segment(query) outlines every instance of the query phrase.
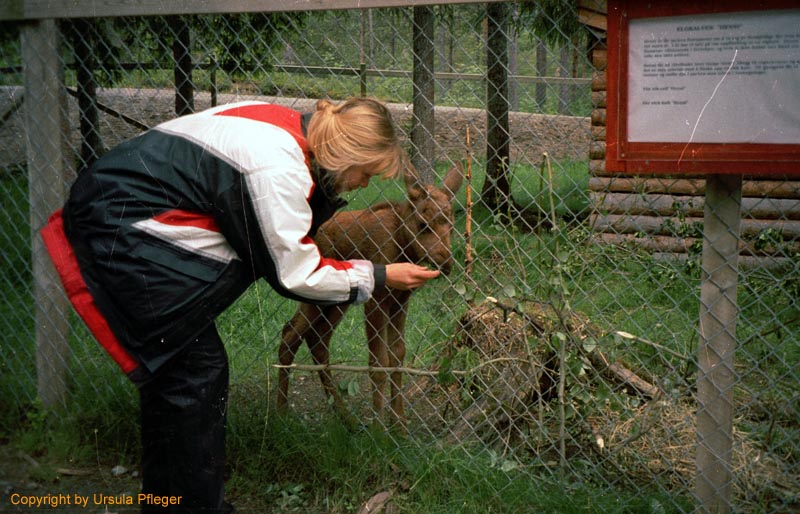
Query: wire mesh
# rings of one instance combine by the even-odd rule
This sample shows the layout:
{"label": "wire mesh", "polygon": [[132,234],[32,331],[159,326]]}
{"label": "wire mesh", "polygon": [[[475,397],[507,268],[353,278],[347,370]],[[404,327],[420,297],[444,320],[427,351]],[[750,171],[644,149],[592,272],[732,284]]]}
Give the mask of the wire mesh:
{"label": "wire mesh", "polygon": [[[349,417],[385,428],[398,439],[492,456],[492,465],[513,476],[587,482],[617,490],[658,493],[652,511],[690,511],[695,480],[697,358],[705,181],[703,177],[620,177],[603,170],[604,117],[603,34],[578,23],[577,8],[565,1],[548,11],[529,3],[401,8],[284,13],[64,20],[60,22],[69,154],[77,171],[117,144],[179,114],[244,99],[261,99],[309,112],[318,99],[367,95],[387,102],[425,183],[439,184],[446,171],[459,162],[466,177],[453,201],[452,272],[411,295],[404,332],[405,354],[392,361],[369,356],[363,308],[350,308],[331,337],[329,361],[334,391]],[[742,187],[739,251],[738,292],[727,292],[738,308],[733,395],[732,501],[737,511],[786,512],[800,505],[798,362],[800,331],[800,187],[792,179],[746,179]],[[25,94],[18,27],[5,24],[0,43],[0,164],[2,203],[2,391],[0,405],[17,408],[37,399],[37,325],[31,243],[39,228],[30,207],[37,192],[29,189],[24,105],[38,100]],[[258,283],[217,321],[232,367],[232,402],[243,401],[254,391],[274,402],[281,332],[297,306]],[[69,309],[47,315],[69,323],[68,349],[59,355],[73,385],[102,399],[131,393]],[[329,400],[311,373],[319,370],[310,351],[300,347],[293,363],[287,407],[315,421],[331,410]],[[366,208],[379,201],[406,201],[407,191],[393,180],[348,197],[349,209]],[[386,380],[401,378],[402,416],[387,389],[373,395],[372,380]],[[433,70],[415,55],[417,48],[431,48]],[[423,95],[414,78],[429,77],[433,88]],[[427,124],[418,118],[427,101],[434,118]],[[72,175],[68,174],[52,187],[67,187]]]}

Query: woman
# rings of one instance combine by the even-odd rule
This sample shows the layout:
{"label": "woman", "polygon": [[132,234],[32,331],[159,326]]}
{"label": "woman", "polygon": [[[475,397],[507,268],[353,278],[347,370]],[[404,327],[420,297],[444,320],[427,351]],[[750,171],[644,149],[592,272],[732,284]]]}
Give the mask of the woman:
{"label": "woman", "polygon": [[[378,101],[358,98],[337,105],[321,100],[313,114],[303,115],[288,108],[257,102],[230,104],[169,121],[111,150],[77,177],[63,211],[55,214],[41,233],[74,306],[99,341],[140,390],[143,451],[143,493],[159,497],[182,497],[175,512],[227,512],[223,498],[224,437],[229,363],[213,320],[239,297],[253,281],[263,277],[281,296],[312,303],[362,303],[381,287],[412,289],[439,275],[437,271],[404,262],[383,266],[364,261],[334,261],[321,256],[311,237],[342,203],[337,194],[366,186],[373,176],[393,177],[406,162],[389,111]],[[142,511],[165,512],[164,506],[143,504]]]}

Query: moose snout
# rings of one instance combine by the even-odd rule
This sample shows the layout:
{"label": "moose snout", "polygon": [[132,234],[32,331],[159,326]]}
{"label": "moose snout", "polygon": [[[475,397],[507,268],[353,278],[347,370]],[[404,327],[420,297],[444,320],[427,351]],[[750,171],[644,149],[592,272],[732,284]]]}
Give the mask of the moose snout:
{"label": "moose snout", "polygon": [[454,262],[453,256],[449,248],[445,247],[441,247],[428,252],[428,261],[446,275],[451,272]]}
{"label": "moose snout", "polygon": [[451,257],[441,264],[440,264],[439,268],[440,270],[444,275],[448,275],[451,271],[453,266],[453,260],[452,255]]}

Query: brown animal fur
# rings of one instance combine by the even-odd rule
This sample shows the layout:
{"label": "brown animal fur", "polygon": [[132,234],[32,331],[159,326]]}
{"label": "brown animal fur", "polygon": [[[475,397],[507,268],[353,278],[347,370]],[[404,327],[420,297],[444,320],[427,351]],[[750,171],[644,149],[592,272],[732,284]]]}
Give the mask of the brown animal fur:
{"label": "brown animal fur", "polygon": [[[458,166],[449,170],[440,189],[433,186],[420,187],[413,177],[406,179],[408,200],[403,202],[383,202],[364,210],[340,212],[320,227],[315,239],[323,255],[339,259],[363,259],[385,264],[400,262],[427,263],[448,274],[453,264],[450,236],[453,224],[452,201],[463,180],[462,169]],[[365,305],[365,320],[370,367],[401,367],[406,353],[404,337],[407,307],[412,292],[385,288],[376,292]],[[347,309],[347,305],[324,307],[301,303],[293,317],[283,328],[279,356],[280,365],[287,366],[291,364],[300,345],[305,340],[316,364],[328,365],[329,361],[329,343],[334,331]],[[394,421],[402,424],[404,412],[401,394],[402,372],[377,372],[370,372],[374,410],[378,417],[382,414],[385,402],[384,387],[388,377],[391,387],[391,414]],[[330,370],[326,369],[319,372],[323,388],[328,396],[332,398],[337,412],[346,416],[346,408],[333,382]],[[283,410],[288,402],[289,369],[280,367],[277,406]]]}

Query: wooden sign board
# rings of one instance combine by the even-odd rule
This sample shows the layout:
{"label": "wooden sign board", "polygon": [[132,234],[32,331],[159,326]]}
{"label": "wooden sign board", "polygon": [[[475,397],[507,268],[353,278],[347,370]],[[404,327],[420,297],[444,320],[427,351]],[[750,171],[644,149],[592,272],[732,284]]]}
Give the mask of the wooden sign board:
{"label": "wooden sign board", "polygon": [[796,1],[772,0],[691,2],[687,1],[640,2],[632,0],[608,0],[607,136],[606,169],[615,172],[634,173],[800,175],[800,10]]}

